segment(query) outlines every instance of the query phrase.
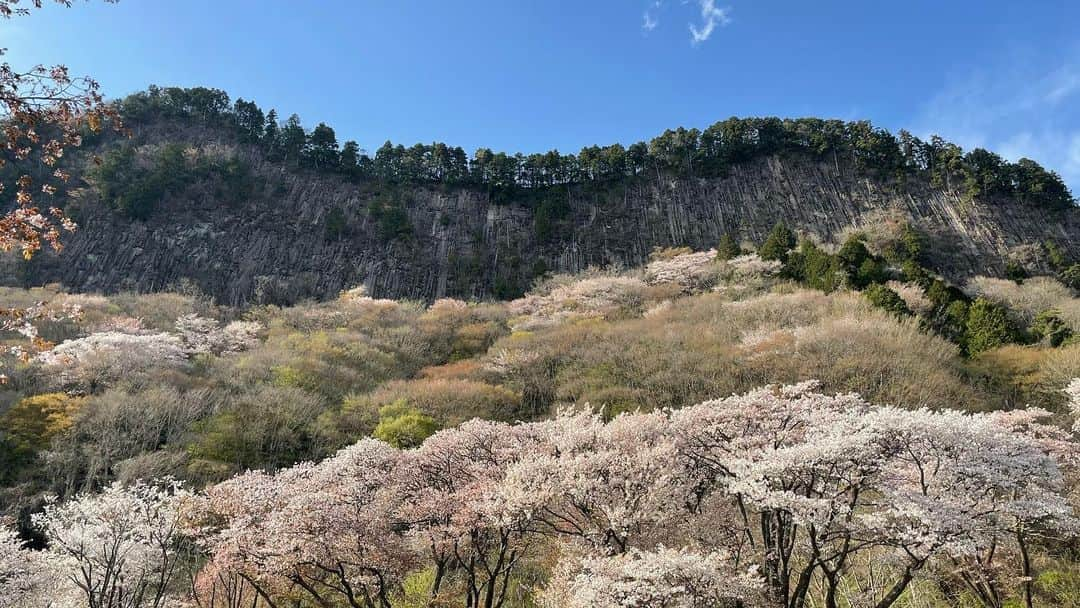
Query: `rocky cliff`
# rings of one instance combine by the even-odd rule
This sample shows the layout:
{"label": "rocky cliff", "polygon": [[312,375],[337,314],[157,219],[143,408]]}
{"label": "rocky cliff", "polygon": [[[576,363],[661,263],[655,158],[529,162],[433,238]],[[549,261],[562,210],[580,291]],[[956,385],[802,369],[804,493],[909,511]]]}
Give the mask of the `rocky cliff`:
{"label": "rocky cliff", "polygon": [[[575,272],[591,266],[642,265],[653,247],[679,245],[708,249],[727,231],[746,242],[759,243],[778,220],[827,243],[854,229],[877,229],[884,221],[907,220],[928,236],[930,264],[953,279],[978,274],[1001,274],[1007,259],[1019,258],[1034,271],[1044,266],[1038,247],[1049,238],[1080,258],[1080,210],[1053,211],[1008,200],[968,200],[959,193],[930,188],[926,183],[897,184],[863,175],[836,159],[825,162],[797,155],[765,157],[737,165],[722,179],[688,179],[657,175],[618,182],[557,187],[495,204],[487,192],[466,188],[405,187],[351,182],[334,176],[267,162],[256,150],[230,144],[250,167],[257,184],[248,199],[225,205],[207,189],[191,188],[161,201],[148,219],[135,221],[101,203],[91,186],[75,193],[81,230],[67,238],[63,254],[40,254],[30,263],[8,260],[1,274],[5,283],[27,285],[57,282],[79,291],[164,290],[192,284],[227,305],[257,302],[289,303],[304,298],[326,298],[361,283],[377,296],[423,299],[451,296],[475,298],[513,295],[544,271]],[[409,221],[404,230],[389,237],[381,228],[379,202],[392,194]],[[537,197],[557,201],[561,210],[556,217],[537,218]]]}

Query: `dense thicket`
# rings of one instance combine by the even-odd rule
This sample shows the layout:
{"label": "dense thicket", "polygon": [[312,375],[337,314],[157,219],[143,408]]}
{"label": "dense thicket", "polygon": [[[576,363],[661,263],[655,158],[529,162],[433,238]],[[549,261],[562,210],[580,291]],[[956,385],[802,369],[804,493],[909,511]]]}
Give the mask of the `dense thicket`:
{"label": "dense thicket", "polygon": [[151,88],[120,101],[121,115],[130,123],[149,122],[161,117],[193,120],[234,130],[239,140],[262,147],[271,159],[337,172],[355,179],[372,179],[395,183],[428,183],[482,186],[501,196],[519,189],[543,188],[557,185],[621,179],[660,172],[689,177],[722,177],[731,167],[756,157],[795,153],[809,154],[831,162],[850,161],[860,169],[888,179],[904,180],[918,175],[937,187],[962,190],[971,196],[1008,195],[1037,206],[1066,207],[1075,201],[1059,175],[1026,158],[1012,164],[991,152],[978,148],[968,152],[936,136],[925,142],[902,129],[897,136],[866,121],[849,122],[811,118],[728,118],[703,130],[682,128],[669,130],[647,142],[584,147],[576,156],[554,150],[540,154],[511,154],[480,148],[470,156],[461,148],[438,142],[407,147],[387,141],[370,157],[352,140],[339,146],[334,129],[321,122],[309,133],[295,113],[282,123],[274,109],[266,113],[255,103],[238,98],[233,104],[226,92],[207,88]]}

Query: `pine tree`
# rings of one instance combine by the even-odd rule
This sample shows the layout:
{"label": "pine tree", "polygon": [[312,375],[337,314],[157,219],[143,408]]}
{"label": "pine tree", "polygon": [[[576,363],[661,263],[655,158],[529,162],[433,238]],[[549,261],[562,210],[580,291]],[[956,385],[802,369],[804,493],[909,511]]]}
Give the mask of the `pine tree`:
{"label": "pine tree", "polygon": [[725,233],[721,237],[717,246],[717,259],[722,260],[729,260],[740,255],[741,250],[738,244],[735,240],[729,233]]}
{"label": "pine tree", "polygon": [[339,158],[339,166],[341,171],[348,175],[353,175],[357,173],[359,168],[361,153],[358,143],[352,140],[344,142]]}
{"label": "pine tree", "polygon": [[1005,309],[1001,306],[983,298],[979,298],[970,306],[966,326],[965,341],[969,354],[974,355],[1015,341],[1015,332]]}
{"label": "pine tree", "polygon": [[311,133],[307,140],[304,151],[305,159],[317,169],[336,168],[340,162],[340,157],[336,135],[333,129],[324,123],[319,123]]}
{"label": "pine tree", "polygon": [[769,235],[759,251],[759,256],[765,260],[775,260],[786,261],[788,251],[795,247],[796,241],[794,233],[782,222],[778,222]]}
{"label": "pine tree", "polygon": [[268,152],[268,156],[272,159],[277,159],[280,151],[280,129],[278,123],[276,110],[272,109],[267,114],[262,139],[262,144]]}
{"label": "pine tree", "polygon": [[298,161],[301,157],[307,141],[307,136],[302,126],[298,115],[292,114],[288,119],[284,127],[281,131],[281,147],[285,161]]}

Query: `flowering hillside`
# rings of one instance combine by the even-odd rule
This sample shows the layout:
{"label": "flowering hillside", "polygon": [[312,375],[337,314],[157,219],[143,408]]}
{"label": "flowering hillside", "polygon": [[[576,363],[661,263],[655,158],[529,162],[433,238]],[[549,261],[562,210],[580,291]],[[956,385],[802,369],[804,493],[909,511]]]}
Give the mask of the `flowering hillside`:
{"label": "flowering hillside", "polygon": [[6,333],[0,398],[0,606],[271,608],[286,606],[397,608],[428,606],[507,607],[948,606],[1065,605],[1077,601],[1080,572],[1072,553],[1080,526],[1080,345],[1073,336],[1074,293],[1049,277],[1016,283],[977,278],[962,290],[912,269],[897,270],[856,244],[833,251],[806,243],[770,261],[744,251],[657,250],[646,268],[550,276],[522,298],[506,302],[436,301],[430,304],[371,298],[359,287],[330,302],[240,310],[217,305],[196,293],[95,296],[62,293],[54,288],[4,292],[7,301],[42,310],[31,329]]}

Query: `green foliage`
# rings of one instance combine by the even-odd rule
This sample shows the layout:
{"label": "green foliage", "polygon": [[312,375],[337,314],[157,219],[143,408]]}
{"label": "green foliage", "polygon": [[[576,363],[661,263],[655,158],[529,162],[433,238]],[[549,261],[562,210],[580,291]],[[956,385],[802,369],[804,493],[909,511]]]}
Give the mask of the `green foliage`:
{"label": "green foliage", "polygon": [[282,383],[278,386],[264,386],[238,396],[228,408],[195,425],[196,436],[187,449],[196,469],[224,471],[237,471],[252,468],[285,466],[324,455],[327,449],[313,432],[315,420],[326,407],[323,401],[308,392]]}
{"label": "green foliage", "polygon": [[775,225],[758,252],[759,256],[764,260],[775,260],[786,261],[788,252],[795,247],[796,243],[795,235],[782,221]]}
{"label": "green foliage", "polygon": [[921,260],[924,247],[924,236],[909,223],[905,223],[901,235],[901,240],[903,247],[904,259],[913,261],[917,263]]}
{"label": "green foliage", "polygon": [[983,298],[977,298],[971,305],[967,316],[965,336],[964,342],[968,352],[973,355],[1016,341],[1016,332],[1008,316],[1007,310],[998,304]]}
{"label": "green foliage", "polygon": [[1046,602],[1042,605],[1050,606],[1071,607],[1080,606],[1080,568],[1072,561],[1066,561],[1057,568],[1045,570],[1039,574],[1035,581],[1035,585],[1038,595]]}
{"label": "green foliage", "polygon": [[898,316],[909,316],[911,312],[905,302],[895,291],[881,284],[872,284],[863,292],[865,297],[875,306],[881,308]]}
{"label": "green foliage", "polygon": [[1060,271],[1066,268],[1070,265],[1070,260],[1067,253],[1053,240],[1048,239],[1044,243],[1044,248],[1046,252],[1048,261],[1053,269]]}
{"label": "green foliage", "polygon": [[463,149],[439,142],[409,146],[387,142],[370,159],[351,141],[339,152],[333,128],[321,123],[309,134],[295,113],[282,125],[275,110],[268,111],[260,134],[261,108],[242,99],[230,108],[228,95],[217,89],[152,88],[125,98],[119,106],[126,122],[147,122],[159,118],[190,118],[214,125],[232,126],[241,142],[262,146],[271,160],[305,164],[314,168],[394,184],[430,183],[485,186],[494,204],[504,203],[522,190],[543,190],[556,186],[623,181],[641,176],[665,173],[690,177],[723,177],[737,164],[779,154],[801,154],[817,158],[850,159],[859,170],[886,179],[904,180],[912,176],[925,176],[935,188],[962,189],[971,196],[1008,195],[1029,204],[1058,209],[1073,205],[1073,197],[1059,176],[1026,158],[1012,164],[985,150],[975,149],[968,153],[936,136],[926,143],[904,131],[896,136],[865,121],[848,122],[807,118],[727,118],[702,130],[682,127],[668,130],[646,142],[636,142],[630,145],[586,146],[576,154],[562,154],[555,150],[533,154],[511,154],[480,148],[470,158]]}
{"label": "green foliage", "polygon": [[47,393],[23,398],[0,417],[0,484],[14,483],[20,470],[29,467],[37,452],[47,447],[52,439],[68,430],[73,424],[74,418],[82,404],[82,400],[60,393]]}
{"label": "green foliage", "polygon": [[1074,290],[1080,291],[1080,262],[1069,266],[1061,272],[1059,278],[1064,284]]}
{"label": "green foliage", "polygon": [[848,238],[836,254],[837,261],[841,270],[845,273],[848,284],[858,289],[862,289],[873,283],[884,281],[884,263],[874,258],[866,247],[861,237],[857,235]]}
{"label": "green foliage", "polygon": [[102,199],[112,208],[133,219],[147,220],[160,201],[167,196],[181,193],[192,183],[201,180],[212,180],[217,198],[229,204],[240,202],[251,195],[255,183],[249,167],[235,156],[227,159],[214,159],[198,153],[192,160],[185,156],[186,148],[182,144],[169,143],[146,159],[138,158],[136,148],[127,144],[106,152],[101,163],[89,173]]}
{"label": "green foliage", "polygon": [[395,194],[388,197],[374,199],[370,202],[368,207],[370,215],[376,222],[378,237],[387,242],[398,240],[407,240],[415,236],[412,222],[399,196]]}
{"label": "green foliage", "polygon": [[842,286],[844,278],[839,258],[828,253],[809,240],[803,240],[799,250],[789,255],[784,267],[784,276],[803,283],[812,288],[829,293]]}
{"label": "green foliage", "polygon": [[559,196],[557,193],[553,196],[543,198],[536,208],[534,219],[534,226],[537,238],[541,242],[548,242],[556,236],[559,223],[569,217],[571,210],[566,196]]}
{"label": "green foliage", "polygon": [[1005,277],[1017,283],[1021,283],[1030,276],[1027,270],[1018,262],[1014,260],[1011,260],[1006,263],[1005,270]]}
{"label": "green foliage", "polygon": [[1053,347],[1058,347],[1065,343],[1073,334],[1072,330],[1066,322],[1062,319],[1060,311],[1048,309],[1039,313],[1035,318],[1030,328],[1033,337],[1037,340],[1046,342]]}
{"label": "green foliage", "polygon": [[425,439],[435,433],[439,428],[435,419],[414,408],[410,408],[406,400],[402,399],[381,409],[379,422],[372,433],[374,437],[396,447],[405,449],[419,446]]}
{"label": "green foliage", "polygon": [[929,272],[917,262],[913,260],[905,260],[901,265],[901,272],[904,280],[916,284],[925,290],[929,288],[933,280]]}
{"label": "green foliage", "polygon": [[304,160],[311,166],[317,169],[337,170],[341,165],[341,158],[338,148],[338,144],[334,130],[324,123],[319,123],[309,135],[304,152]]}
{"label": "green foliage", "polygon": [[325,222],[327,239],[332,240],[340,239],[344,235],[347,225],[347,219],[343,210],[337,206],[333,206],[326,215]]}
{"label": "green foliage", "polygon": [[717,259],[722,260],[729,260],[741,254],[741,249],[739,245],[730,233],[724,233],[721,237],[717,246]]}

